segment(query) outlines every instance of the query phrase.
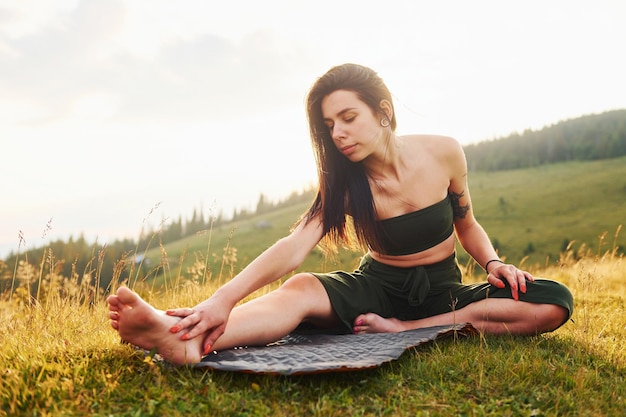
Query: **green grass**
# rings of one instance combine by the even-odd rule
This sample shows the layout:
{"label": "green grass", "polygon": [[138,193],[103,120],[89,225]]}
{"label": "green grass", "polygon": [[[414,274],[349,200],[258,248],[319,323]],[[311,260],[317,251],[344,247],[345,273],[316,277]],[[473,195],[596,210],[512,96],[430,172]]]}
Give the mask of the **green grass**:
{"label": "green grass", "polygon": [[[5,293],[0,304],[0,319],[4,325],[0,331],[0,416],[78,415],[171,416],[196,415],[241,416],[411,416],[420,415],[443,416],[458,415],[483,416],[621,415],[626,396],[626,345],[624,308],[626,265],[622,257],[608,254],[575,260],[571,251],[562,255],[560,265],[533,271],[563,281],[573,290],[577,306],[572,320],[554,333],[530,338],[504,336],[441,340],[408,351],[397,360],[375,369],[354,372],[290,377],[245,374],[172,367],[121,343],[107,321],[103,297],[91,298],[94,289],[78,285],[70,280],[44,279],[40,302],[32,302],[19,290],[10,301]],[[202,285],[187,281],[178,288],[163,293],[138,284],[141,294],[157,306],[190,305],[213,291],[218,282]]]}
{"label": "green grass", "polygon": [[[620,234],[614,244],[610,234],[598,250],[596,237],[616,228],[620,221],[620,192],[625,193],[624,159],[594,163],[574,163],[542,168],[541,183],[528,171],[472,175],[473,198],[480,221],[510,254],[533,240],[537,252],[546,245],[554,254],[547,263],[526,261],[531,273],[559,280],[572,288],[576,304],[573,320],[554,333],[529,338],[476,336],[467,339],[438,341],[407,351],[400,359],[371,370],[292,377],[257,375],[172,367],[123,344],[108,323],[104,292],[77,277],[60,277],[51,266],[62,260],[49,259],[42,267],[16,268],[15,290],[0,295],[0,416],[149,416],[217,415],[222,416],[568,416],[623,416],[626,396],[626,315],[624,311],[626,262],[615,245],[624,245]],[[140,278],[131,280],[133,287],[158,308],[195,305],[271,243],[285,233],[304,207],[295,207],[263,216],[274,227],[262,230],[254,226],[260,219],[239,223],[234,231],[227,227],[170,245],[150,249],[149,278],[158,275],[158,281]],[[344,252],[337,263],[326,261],[315,251],[302,269],[349,268],[358,255]],[[114,286],[127,279],[132,272],[127,267],[116,272]],[[567,251],[559,251],[563,238],[578,240]],[[28,294],[38,283],[40,289],[37,301]],[[208,258],[210,270],[206,277],[202,268]],[[577,219],[595,219],[591,227]],[[531,230],[518,226],[522,223],[532,224]],[[509,211],[502,211],[501,197]],[[485,279],[478,275],[468,280]]]}
{"label": "green grass", "polygon": [[[626,235],[619,235],[615,242],[614,235],[626,219],[624,204],[626,200],[626,157],[617,159],[589,162],[576,162],[548,165],[531,169],[490,173],[470,173],[470,187],[477,218],[487,230],[493,240],[497,240],[502,254],[515,263],[527,256],[526,262],[530,264],[545,264],[547,258],[552,264],[562,251],[565,242],[574,241],[575,247],[579,248],[583,245],[597,252],[599,242],[605,250],[616,244],[622,248],[626,248]],[[530,243],[534,248],[534,252],[524,253]],[[604,240],[599,238],[606,232]]]}

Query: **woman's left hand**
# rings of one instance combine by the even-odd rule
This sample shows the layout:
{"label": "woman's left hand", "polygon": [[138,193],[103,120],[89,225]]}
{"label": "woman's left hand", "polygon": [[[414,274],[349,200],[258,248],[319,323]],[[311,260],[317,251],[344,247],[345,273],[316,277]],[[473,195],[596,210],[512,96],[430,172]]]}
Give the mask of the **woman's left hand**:
{"label": "woman's left hand", "polygon": [[526,293],[526,281],[534,282],[534,277],[528,272],[519,269],[513,265],[502,263],[491,267],[487,279],[488,282],[498,288],[505,288],[505,282],[509,284],[512,294],[514,300],[519,300],[519,292]]}

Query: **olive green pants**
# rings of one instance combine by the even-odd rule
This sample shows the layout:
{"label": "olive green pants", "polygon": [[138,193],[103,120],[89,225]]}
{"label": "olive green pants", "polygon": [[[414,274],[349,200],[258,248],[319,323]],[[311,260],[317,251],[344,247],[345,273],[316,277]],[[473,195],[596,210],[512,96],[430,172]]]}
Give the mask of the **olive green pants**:
{"label": "olive green pants", "polygon": [[[369,254],[363,257],[358,268],[354,272],[337,271],[326,273],[314,273],[324,286],[334,309],[347,330],[351,333],[354,319],[360,314],[371,312],[386,318],[394,317],[403,320],[414,320],[441,314],[460,309],[474,302],[488,298],[512,298],[511,290],[507,283],[504,288],[498,288],[488,283],[470,284],[463,284],[461,273],[454,254],[448,258],[435,264],[408,268],[401,268],[387,265],[374,260]],[[519,300],[533,303],[558,305],[567,309],[571,318],[574,306],[573,296],[567,287],[555,281],[544,279],[537,279],[533,282],[528,281],[526,293],[519,293]]]}

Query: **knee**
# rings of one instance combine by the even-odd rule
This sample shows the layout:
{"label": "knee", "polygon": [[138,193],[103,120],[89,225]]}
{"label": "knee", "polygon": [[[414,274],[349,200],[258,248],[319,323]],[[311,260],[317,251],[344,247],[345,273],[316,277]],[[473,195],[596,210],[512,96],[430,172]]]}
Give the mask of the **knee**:
{"label": "knee", "polygon": [[284,303],[295,303],[301,314],[302,321],[309,321],[315,324],[326,325],[329,323],[335,324],[332,306],[325,288],[318,278],[311,274],[307,273],[299,273],[286,280],[276,292]]}
{"label": "knee", "polygon": [[288,279],[283,283],[279,289],[280,291],[301,292],[309,293],[313,290],[318,288],[322,285],[317,278],[313,275],[309,273],[298,273]]}
{"label": "knee", "polygon": [[541,332],[550,332],[555,330],[562,326],[567,320],[569,316],[569,311],[565,308],[561,306],[557,305],[546,305],[543,317],[544,318],[542,327]]}

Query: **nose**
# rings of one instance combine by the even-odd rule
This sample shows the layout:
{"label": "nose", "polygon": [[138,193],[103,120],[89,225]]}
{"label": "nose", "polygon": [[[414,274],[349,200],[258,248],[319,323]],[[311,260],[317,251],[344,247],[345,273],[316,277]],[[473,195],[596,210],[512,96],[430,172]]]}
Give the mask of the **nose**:
{"label": "nose", "polygon": [[332,136],[333,140],[338,141],[344,140],[346,137],[345,131],[340,127],[336,125],[333,128],[332,132]]}

